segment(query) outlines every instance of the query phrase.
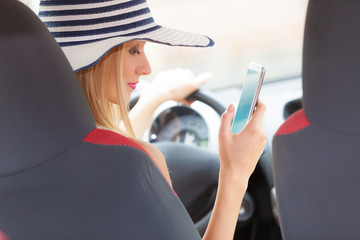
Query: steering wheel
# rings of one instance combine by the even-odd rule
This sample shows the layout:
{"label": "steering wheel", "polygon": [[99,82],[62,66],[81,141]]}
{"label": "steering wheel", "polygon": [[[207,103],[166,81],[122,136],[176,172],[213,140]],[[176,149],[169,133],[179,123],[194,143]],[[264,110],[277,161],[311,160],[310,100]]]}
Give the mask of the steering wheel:
{"label": "steering wheel", "polygon": [[[174,190],[180,198],[196,226],[201,236],[205,232],[212,210],[216,195],[218,181],[219,165],[219,158],[217,153],[199,147],[187,145],[181,143],[171,142],[157,142],[153,143],[163,154],[167,162]],[[227,109],[218,101],[207,90],[199,89],[186,98],[190,100],[200,101],[209,106],[220,115]],[[250,195],[246,194],[242,206],[241,212],[239,213],[238,224],[244,224],[250,221],[254,212],[254,203]],[[135,95],[130,102],[130,108],[134,106],[140,97]]]}

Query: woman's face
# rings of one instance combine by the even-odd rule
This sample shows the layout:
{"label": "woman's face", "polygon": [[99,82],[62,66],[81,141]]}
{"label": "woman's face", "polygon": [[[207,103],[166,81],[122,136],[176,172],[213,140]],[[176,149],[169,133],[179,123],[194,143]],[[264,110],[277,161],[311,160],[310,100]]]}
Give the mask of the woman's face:
{"label": "woman's face", "polygon": [[[130,99],[132,91],[136,88],[136,85],[139,81],[140,76],[147,75],[151,73],[151,67],[145,54],[144,49],[146,41],[135,40],[124,43],[123,50],[123,56],[122,60],[123,68],[123,78],[125,89],[127,93],[127,97],[128,103]],[[116,93],[117,95],[116,86],[116,80],[115,75],[116,70],[114,69],[112,76],[109,83],[109,97],[111,102],[116,103]]]}

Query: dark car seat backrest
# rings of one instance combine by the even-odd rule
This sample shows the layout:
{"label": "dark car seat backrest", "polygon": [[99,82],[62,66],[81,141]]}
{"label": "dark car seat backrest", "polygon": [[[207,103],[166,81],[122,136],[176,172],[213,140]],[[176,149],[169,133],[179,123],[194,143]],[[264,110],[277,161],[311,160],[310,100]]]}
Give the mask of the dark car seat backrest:
{"label": "dark car seat backrest", "polygon": [[360,87],[359,67],[360,51],[360,0],[310,0],[306,19],[303,52],[303,108],[289,117],[278,130],[273,140],[273,162],[274,178],[280,222],[283,239],[300,240],[325,239],[329,240],[346,239],[358,239],[360,235],[358,224],[360,217],[360,176],[359,172],[360,166],[360,113],[359,109],[360,97],[359,91]]}
{"label": "dark car seat backrest", "polygon": [[34,240],[49,239],[53,240],[144,239],[199,240],[200,237],[183,205],[148,154],[134,141],[111,131],[96,128],[90,109],[75,75],[60,48],[45,26],[31,10],[17,0],[0,0],[0,197],[0,238],[15,240]]}
{"label": "dark car seat backrest", "polygon": [[327,1],[315,0],[310,0],[306,22],[304,41],[303,60],[303,104],[306,115],[312,124],[318,125],[331,131],[360,136],[360,130],[359,123],[360,121],[360,113],[359,109],[360,97],[359,91],[360,87],[359,58],[360,60],[360,1],[356,0],[331,0]]}
{"label": "dark car seat backrest", "polygon": [[[2,0],[0,10],[0,117],[1,121],[0,140],[0,177],[24,170],[38,165],[58,154],[67,150],[82,140],[95,126],[90,109],[75,76],[64,55],[48,31],[44,31],[44,27],[42,22],[34,18],[34,13],[20,2],[13,0]],[[26,161],[22,160],[30,155],[34,157]]]}

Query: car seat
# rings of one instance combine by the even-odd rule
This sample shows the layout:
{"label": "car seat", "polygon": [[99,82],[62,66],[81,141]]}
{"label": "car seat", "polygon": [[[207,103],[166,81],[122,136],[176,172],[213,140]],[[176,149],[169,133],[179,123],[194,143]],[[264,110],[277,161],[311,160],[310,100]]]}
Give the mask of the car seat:
{"label": "car seat", "polygon": [[360,0],[309,0],[305,28],[303,52],[303,108],[289,117],[278,130],[273,140],[273,157],[274,179],[282,234],[284,239],[319,240],[359,239],[360,231],[358,224],[360,217],[360,160],[360,113],[359,109],[360,99],[359,91],[360,87],[359,67],[360,51]]}
{"label": "car seat", "polygon": [[34,13],[19,1],[11,0],[0,0],[0,201],[0,238],[35,240],[124,239],[201,239],[181,202],[149,156],[134,141],[112,132],[96,128],[90,109],[75,75],[60,48],[46,28]]}

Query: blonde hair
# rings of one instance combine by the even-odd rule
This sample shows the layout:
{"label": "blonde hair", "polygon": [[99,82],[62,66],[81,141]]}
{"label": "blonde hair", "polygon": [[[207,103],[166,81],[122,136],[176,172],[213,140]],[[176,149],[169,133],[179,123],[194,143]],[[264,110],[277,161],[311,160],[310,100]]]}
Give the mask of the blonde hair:
{"label": "blonde hair", "polygon": [[[78,72],[76,74],[88,101],[97,125],[127,136],[136,137],[132,129],[128,114],[128,105],[126,97],[127,95],[123,78],[123,44],[118,47],[112,49],[102,58],[100,62],[89,68]],[[112,74],[115,74],[117,99],[116,104],[109,101],[109,84]],[[125,127],[126,132],[120,129],[121,121]]]}

